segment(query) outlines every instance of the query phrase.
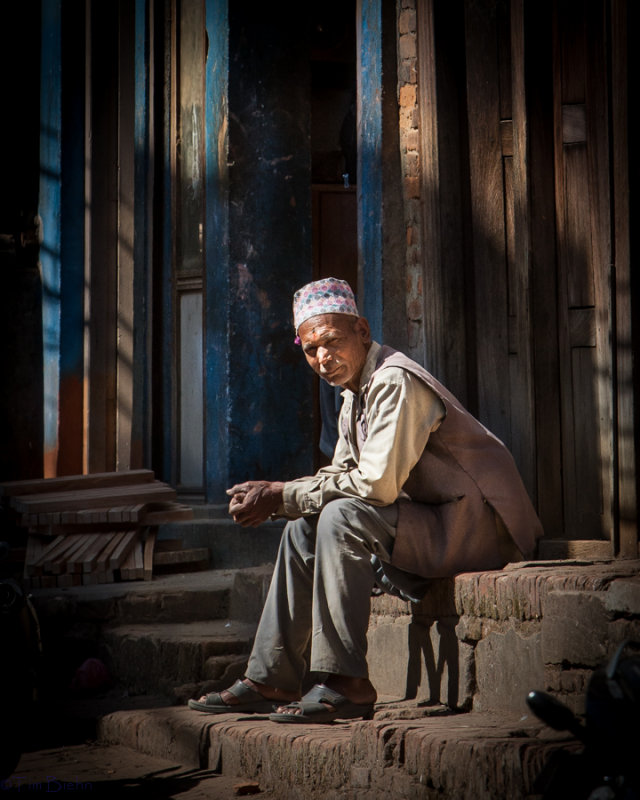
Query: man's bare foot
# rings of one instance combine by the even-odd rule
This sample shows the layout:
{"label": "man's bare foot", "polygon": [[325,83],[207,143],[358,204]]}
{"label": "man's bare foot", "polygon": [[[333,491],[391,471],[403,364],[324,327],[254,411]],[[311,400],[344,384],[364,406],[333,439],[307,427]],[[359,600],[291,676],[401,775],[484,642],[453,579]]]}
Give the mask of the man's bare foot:
{"label": "man's bare foot", "polygon": [[[249,687],[263,696],[267,700],[290,702],[295,701],[299,699],[299,694],[294,692],[289,692],[257,682],[245,677],[241,681]],[[236,705],[240,702],[238,698],[227,690],[223,690],[220,694],[222,701],[230,706]],[[203,695],[198,702],[202,703],[206,702],[207,695]]]}
{"label": "man's bare foot", "polygon": [[[377,698],[377,693],[374,687],[368,678],[359,678],[337,675],[332,675],[326,679],[323,685],[339,693],[352,702],[359,705],[372,704],[376,702]],[[286,703],[277,708],[277,713],[284,713],[299,714],[303,711],[299,708],[291,709]],[[330,708],[329,704],[326,705]]]}

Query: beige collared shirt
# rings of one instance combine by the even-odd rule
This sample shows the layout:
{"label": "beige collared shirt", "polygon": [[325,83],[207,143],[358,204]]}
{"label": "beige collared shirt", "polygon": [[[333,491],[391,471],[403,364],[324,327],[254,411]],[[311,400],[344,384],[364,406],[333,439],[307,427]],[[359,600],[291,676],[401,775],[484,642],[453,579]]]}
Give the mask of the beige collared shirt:
{"label": "beige collared shirt", "polygon": [[[431,432],[437,429],[445,415],[444,405],[438,396],[422,381],[404,369],[391,367],[374,372],[381,346],[373,341],[362,372],[358,395],[345,388],[339,423],[339,437],[332,463],[314,475],[285,482],[281,515],[291,518],[319,513],[330,500],[343,497],[356,497],[378,506],[390,505],[398,499],[410,472],[424,451]],[[360,449],[358,442],[356,423],[362,413],[367,436]]]}

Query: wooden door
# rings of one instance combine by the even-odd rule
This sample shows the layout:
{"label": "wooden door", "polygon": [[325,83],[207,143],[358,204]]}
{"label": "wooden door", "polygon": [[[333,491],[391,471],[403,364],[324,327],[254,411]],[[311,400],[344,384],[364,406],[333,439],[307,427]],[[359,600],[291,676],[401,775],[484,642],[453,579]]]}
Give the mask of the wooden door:
{"label": "wooden door", "polygon": [[628,226],[624,173],[626,161],[625,38],[622,5],[600,1],[549,0],[531,5],[524,0],[470,0],[445,6],[426,0],[418,5],[422,140],[425,260],[428,365],[512,451],[550,539],[603,540],[602,554],[619,551],[617,507],[635,508],[635,489],[626,464],[633,464],[633,420],[629,410],[629,369],[621,355],[630,324]]}
{"label": "wooden door", "polygon": [[354,290],[357,291],[357,268],[358,264],[357,241],[357,221],[356,190],[355,186],[345,187],[338,184],[313,185],[312,194],[313,247],[313,266],[314,280],[326,277],[334,277],[347,280]]}
{"label": "wooden door", "polygon": [[[357,207],[356,186],[345,187],[339,184],[317,184],[312,187],[313,259],[313,270],[314,280],[329,277],[334,277],[346,280],[357,294],[358,251],[357,244]],[[332,423],[324,433],[325,442],[324,451],[321,442],[324,415],[328,415],[340,405],[339,397],[341,389],[327,387],[316,377],[314,381],[314,401],[313,405],[314,427],[314,465],[318,467],[329,463],[328,444],[337,433],[337,423],[334,431]]]}
{"label": "wooden door", "polygon": [[555,6],[553,53],[553,91],[557,254],[557,294],[562,438],[558,444],[562,450],[564,533],[567,538],[589,539],[612,534],[613,464],[613,410],[611,272],[612,257],[611,248],[608,139],[605,46],[605,5],[599,2],[583,3],[563,0]]}

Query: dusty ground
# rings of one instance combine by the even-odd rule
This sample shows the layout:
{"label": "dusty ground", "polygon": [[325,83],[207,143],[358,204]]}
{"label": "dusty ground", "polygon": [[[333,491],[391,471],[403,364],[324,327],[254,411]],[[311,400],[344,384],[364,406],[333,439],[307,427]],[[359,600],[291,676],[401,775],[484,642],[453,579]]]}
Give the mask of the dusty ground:
{"label": "dusty ground", "polygon": [[231,800],[244,795],[267,798],[271,795],[267,792],[260,792],[258,784],[216,775],[210,771],[190,769],[139,753],[118,745],[103,745],[92,741],[68,746],[61,746],[24,753],[12,776],[0,784],[0,798],[47,796],[54,793],[61,798],[71,794],[78,798],[109,798],[113,800],[164,800],[172,797],[178,800]]}

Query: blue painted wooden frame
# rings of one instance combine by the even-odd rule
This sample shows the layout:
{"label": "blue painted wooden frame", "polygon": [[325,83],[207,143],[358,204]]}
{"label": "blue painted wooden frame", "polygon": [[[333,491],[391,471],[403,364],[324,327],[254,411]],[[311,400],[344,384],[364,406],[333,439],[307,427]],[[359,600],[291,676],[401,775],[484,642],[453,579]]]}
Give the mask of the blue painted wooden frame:
{"label": "blue painted wooden frame", "polygon": [[153,230],[153,209],[150,196],[149,183],[152,170],[150,159],[150,57],[148,7],[147,0],[136,0],[135,6],[134,83],[135,108],[134,129],[134,272],[133,279],[134,283],[133,382],[134,387],[132,417],[132,458],[142,459],[142,463],[131,464],[138,467],[151,462],[150,364],[149,343],[149,317],[148,310],[150,302],[151,246],[150,238]]}
{"label": "blue painted wooden frame", "polygon": [[205,496],[208,502],[224,502],[229,472],[228,440],[230,420],[228,375],[230,294],[229,251],[228,177],[227,168],[228,122],[229,21],[227,0],[206,0],[205,7],[208,42],[205,90],[205,119],[206,199],[205,244],[206,252],[204,290],[204,352],[205,438],[204,458]]}
{"label": "blue painted wooden frame", "polygon": [[61,106],[62,86],[61,63],[61,0],[42,0],[41,49],[39,213],[42,227],[42,240],[40,248],[40,260],[42,272],[43,373],[44,393],[44,445],[45,475],[54,474],[57,460],[60,370],[61,322],[61,243],[62,129]]}
{"label": "blue painted wooden frame", "polygon": [[[173,192],[174,176],[172,172],[172,141],[171,137],[172,125],[172,81],[171,60],[164,58],[165,71],[162,77],[164,90],[163,147],[162,195],[163,199],[162,226],[162,265],[161,269],[162,303],[161,315],[156,312],[155,316],[161,316],[162,322],[161,334],[163,359],[162,370],[162,434],[163,439],[162,454],[162,478],[175,485],[176,475],[174,452],[174,442],[175,438],[173,404],[173,372],[172,368],[174,343],[173,274],[174,240],[174,221]],[[168,34],[165,30],[165,41]]]}
{"label": "blue painted wooden frame", "polygon": [[383,305],[382,298],[383,263],[382,206],[383,190],[382,141],[382,0],[359,0],[357,17],[358,35],[358,230],[359,255],[360,311],[369,321],[374,339],[381,340],[383,331],[382,324]]}
{"label": "blue painted wooden frame", "polygon": [[[84,429],[82,411],[84,372],[84,301],[85,217],[84,213],[85,187],[85,55],[84,39],[77,34],[84,34],[84,14],[75,9],[62,9],[61,24],[61,172],[60,259],[60,326],[59,445],[58,472],[81,472]],[[74,46],[66,47],[71,41]]]}

